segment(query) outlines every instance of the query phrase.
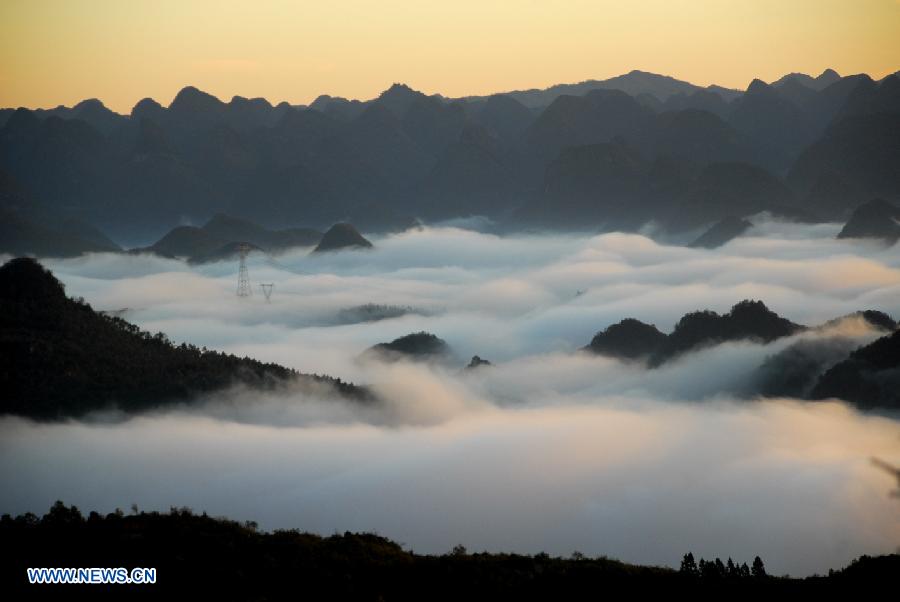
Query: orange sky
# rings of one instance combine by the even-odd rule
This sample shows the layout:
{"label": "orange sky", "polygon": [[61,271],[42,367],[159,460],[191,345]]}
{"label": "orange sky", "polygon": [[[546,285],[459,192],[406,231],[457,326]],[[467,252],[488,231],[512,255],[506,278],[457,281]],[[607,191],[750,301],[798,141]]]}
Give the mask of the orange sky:
{"label": "orange sky", "polygon": [[428,93],[462,96],[604,78],[637,69],[667,74],[703,85],[714,83],[743,89],[754,76],[769,81],[794,70],[817,74],[829,66],[844,74],[863,72],[879,77],[900,69],[900,0],[634,0],[629,2],[593,0],[456,0],[449,2],[382,0],[319,0],[315,2],[276,0],[1,0],[0,5],[0,106],[50,107],[96,97],[115,110],[126,113],[140,99],[149,95],[166,105],[184,85],[195,85],[226,100],[234,95],[263,96],[274,102],[308,103],[320,93],[370,99],[393,82],[403,82]]}

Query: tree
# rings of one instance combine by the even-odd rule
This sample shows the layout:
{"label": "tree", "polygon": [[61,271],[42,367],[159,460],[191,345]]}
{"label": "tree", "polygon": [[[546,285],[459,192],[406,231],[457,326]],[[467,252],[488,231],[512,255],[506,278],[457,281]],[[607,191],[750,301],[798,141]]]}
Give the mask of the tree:
{"label": "tree", "polygon": [[[705,561],[702,557],[698,565],[700,574],[701,577],[706,580],[714,580],[722,576],[718,569],[716,561]],[[721,564],[720,559],[717,564]]]}
{"label": "tree", "polygon": [[763,562],[759,556],[756,556],[752,564],[751,572],[752,576],[757,578],[761,578],[768,577]]}
{"label": "tree", "polygon": [[450,555],[455,556],[463,556],[467,555],[467,550],[465,546],[461,544],[458,544],[452,548]]}
{"label": "tree", "polygon": [[66,507],[64,502],[57,500],[46,515],[42,518],[42,522],[49,525],[72,525],[81,523],[85,520],[76,506]]}
{"label": "tree", "polygon": [[718,556],[715,561],[715,572],[717,577],[722,578],[726,576],[726,568],[724,564]]}
{"label": "tree", "polygon": [[680,571],[682,574],[694,577],[698,575],[699,571],[693,555],[690,551],[682,559],[680,567]]}
{"label": "tree", "polygon": [[729,578],[738,577],[739,575],[739,570],[731,558],[729,557],[726,564],[726,574]]}

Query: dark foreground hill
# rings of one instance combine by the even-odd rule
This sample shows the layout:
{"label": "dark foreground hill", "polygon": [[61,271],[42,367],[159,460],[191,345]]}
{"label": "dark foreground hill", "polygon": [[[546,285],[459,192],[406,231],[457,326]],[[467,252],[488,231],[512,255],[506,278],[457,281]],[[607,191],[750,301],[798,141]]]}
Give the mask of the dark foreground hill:
{"label": "dark foreground hill", "polygon": [[324,395],[337,395],[365,399],[368,395],[364,390],[329,377],[305,375],[281,366],[199,348],[188,344],[174,345],[161,333],[152,335],[119,318],[95,312],[85,301],[67,298],[62,284],[36,261],[28,258],[17,258],[0,267],[0,354],[4,359],[0,368],[0,386],[4,393],[0,402],[0,414],[13,414],[45,419],[78,416],[94,410],[115,409],[131,412],[144,410],[168,403],[189,401],[193,395],[221,389],[238,384],[256,388],[299,387]]}
{"label": "dark foreground hill", "polygon": [[[76,507],[57,502],[43,518],[30,514],[0,518],[0,535],[5,543],[0,552],[0,578],[12,598],[109,594],[170,599],[272,600],[276,599],[389,600],[495,600],[499,599],[554,600],[582,599],[588,592],[618,592],[662,595],[708,593],[725,597],[737,595],[797,595],[852,594],[856,598],[869,591],[890,591],[900,567],[900,556],[861,557],[846,568],[806,579],[767,576],[763,561],[754,559],[753,568],[719,560],[694,562],[693,555],[685,555],[681,570],[628,564],[604,557],[590,558],[577,553],[566,559],[545,554],[469,553],[461,545],[440,556],[417,554],[380,535],[347,532],[326,537],[294,530],[267,533],[258,531],[254,523],[241,523],[174,508],[168,513],[148,512],[99,514],[93,511],[85,518]],[[27,582],[28,567],[137,567],[157,569],[155,585],[32,585]]]}

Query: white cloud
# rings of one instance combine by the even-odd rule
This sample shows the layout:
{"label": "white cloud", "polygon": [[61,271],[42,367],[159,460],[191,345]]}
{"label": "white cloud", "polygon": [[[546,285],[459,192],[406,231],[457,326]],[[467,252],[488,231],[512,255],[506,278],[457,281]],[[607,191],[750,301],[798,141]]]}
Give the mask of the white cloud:
{"label": "white cloud", "polygon": [[[878,335],[857,320],[765,345],[738,342],[691,354],[655,370],[576,353],[597,331],[629,315],[668,330],[686,311],[707,308],[725,312],[741,298],[761,298],[774,312],[809,325],[860,309],[879,309],[900,318],[900,254],[864,243],[834,240],[835,225],[799,226],[761,220],[748,235],[713,251],[663,245],[639,235],[609,234],[592,237],[542,235],[501,237],[454,228],[424,229],[375,240],[375,251],[311,256],[301,251],[274,258],[251,257],[250,280],[276,283],[272,300],[235,298],[236,265],[229,261],[197,267],[149,256],[100,255],[46,262],[74,295],[82,295],[98,309],[130,308],[126,318],[171,338],[373,385],[388,401],[383,408],[330,401],[308,392],[260,394],[237,390],[211,395],[194,405],[120,423],[35,424],[10,418],[0,421],[0,478],[9,485],[0,494],[2,511],[42,511],[58,498],[88,508],[189,506],[273,526],[318,530],[375,530],[424,552],[444,551],[459,542],[473,549],[605,553],[635,562],[677,564],[682,553],[749,559],[759,553],[775,571],[803,574],[839,566],[859,554],[891,551],[900,539],[889,477],[868,465],[870,454],[895,460],[900,452],[900,430],[894,418],[863,416],[841,405],[737,400],[765,359],[797,341],[843,336],[861,345]],[[360,362],[365,347],[423,329],[446,339],[458,355],[454,367]],[[368,323],[336,325],[339,310],[366,303],[410,306],[427,313]],[[491,369],[463,373],[458,369],[475,353],[496,363]]]}

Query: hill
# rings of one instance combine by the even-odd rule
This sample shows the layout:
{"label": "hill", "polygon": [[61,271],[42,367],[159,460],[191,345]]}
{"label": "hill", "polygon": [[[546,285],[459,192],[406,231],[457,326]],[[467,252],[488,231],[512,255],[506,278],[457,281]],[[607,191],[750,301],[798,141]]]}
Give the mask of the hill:
{"label": "hill", "polygon": [[[754,375],[751,395],[761,395],[765,397],[788,397],[800,399],[810,399],[812,391],[818,380],[828,369],[849,357],[860,345],[857,339],[838,334],[813,338],[801,338],[766,358]],[[880,311],[864,310],[832,320],[813,329],[824,335],[830,328],[839,327],[843,322],[863,320],[874,331],[884,334],[892,333],[899,326],[890,316]]]}
{"label": "hill", "polygon": [[101,233],[86,224],[71,221],[53,226],[44,225],[26,217],[19,211],[0,209],[0,252],[12,255],[32,255],[42,257],[73,257],[92,252],[119,252],[120,248]]}
{"label": "hill", "polygon": [[661,332],[654,326],[629,318],[609,327],[596,335],[585,349],[599,354],[628,359],[647,359],[650,367],[656,367],[685,353],[724,342],[743,340],[767,342],[799,332],[805,328],[779,316],[770,310],[761,301],[745,300],[734,305],[728,313],[722,315],[710,310],[699,311],[686,314],[677,322],[672,332],[667,335]]}
{"label": "hill", "polygon": [[651,365],[659,365],[687,351],[718,343],[729,341],[746,340],[761,342],[770,342],[776,339],[794,334],[805,328],[779,316],[770,310],[761,301],[745,300],[734,305],[728,313],[721,315],[709,310],[688,313],[679,320],[660,348],[651,358]]}
{"label": "hill", "polygon": [[89,252],[108,252],[119,251],[120,247],[95,227],[79,219],[61,215],[35,198],[12,174],[0,168],[0,252],[15,255],[32,255],[48,257],[70,257]]}
{"label": "hill", "polygon": [[117,593],[166,598],[225,598],[231,600],[264,600],[294,597],[351,600],[419,600],[425,591],[432,600],[575,599],[590,590],[621,591],[660,597],[668,595],[799,596],[852,595],[868,589],[888,591],[900,566],[900,556],[862,557],[845,568],[829,572],[827,577],[792,578],[767,576],[762,559],[753,559],[754,568],[715,560],[695,562],[693,554],[685,555],[681,570],[629,564],[605,557],[589,557],[579,553],[567,558],[544,554],[470,553],[461,545],[442,555],[420,555],[378,534],[346,532],[325,536],[293,530],[262,532],[251,522],[240,522],[198,514],[187,508],[173,508],[168,512],[100,513],[91,511],[86,518],[78,508],[57,502],[41,518],[31,513],[0,518],[0,534],[5,544],[0,552],[0,578],[15,599],[64,590],[69,595],[96,591],[97,585],[29,585],[27,567],[152,567],[157,569],[155,585],[114,585]]}
{"label": "hill", "polygon": [[691,247],[713,249],[721,246],[743,234],[743,233],[754,225],[749,221],[732,216],[727,216],[712,226],[689,245]]}
{"label": "hill", "polygon": [[665,222],[672,231],[687,230],[729,217],[745,218],[763,211],[769,211],[776,214],[791,213],[796,204],[794,194],[780,179],[766,169],[744,162],[709,163],[697,177],[689,182],[680,198],[669,207]]}
{"label": "hill", "polygon": [[96,410],[116,410],[136,412],[167,404],[190,401],[195,395],[236,385],[268,389],[293,385],[314,392],[363,400],[369,397],[365,390],[329,377],[303,375],[284,367],[199,348],[188,344],[173,345],[162,332],[152,335],[119,318],[95,312],[85,301],[67,298],[62,284],[36,261],[28,258],[16,258],[0,267],[0,350],[4,359],[0,372],[0,384],[5,392],[0,403],[0,414],[13,414],[43,419],[55,419],[77,416]]}
{"label": "hill", "polygon": [[213,237],[229,242],[246,242],[256,246],[270,253],[275,253],[296,247],[307,247],[316,245],[321,239],[322,233],[311,228],[299,228],[269,229],[247,220],[219,213],[215,215],[203,226],[203,230]]}
{"label": "hill", "polygon": [[647,324],[633,318],[627,318],[617,323],[612,325],[594,336],[590,343],[585,349],[600,355],[606,355],[626,359],[645,359],[658,350],[663,344],[667,335],[661,332],[653,325]]}
{"label": "hill", "polygon": [[388,343],[380,343],[371,347],[364,352],[364,356],[375,357],[383,360],[394,361],[402,359],[417,361],[425,361],[445,359],[451,354],[450,348],[444,340],[430,333],[424,332],[419,332],[400,337]]}
{"label": "hill", "polygon": [[[705,90],[704,88],[676,78],[633,69],[631,72],[603,80],[588,80],[573,84],[558,84],[547,88],[505,92],[504,95],[514,99],[527,107],[534,108],[546,107],[561,95],[582,96],[593,90],[617,90],[633,96],[647,93],[663,103],[675,95],[687,95]],[[728,102],[741,95],[739,91],[715,86],[711,86],[709,90],[724,94]],[[466,97],[466,101],[477,101],[484,97]]]}
{"label": "hill", "polygon": [[151,246],[131,250],[136,253],[149,252],[168,257],[181,257],[195,263],[201,263],[231,258],[236,255],[240,244],[247,244],[251,249],[269,253],[280,253],[296,247],[308,247],[316,244],[322,239],[322,233],[308,228],[267,229],[248,220],[237,218],[223,214],[217,214],[202,227],[188,226],[179,226],[173,229]]}
{"label": "hill", "polygon": [[828,369],[817,381],[810,395],[814,399],[822,399],[836,397],[849,401],[862,408],[879,408],[900,409],[900,329],[852,352],[849,357]]}
{"label": "hill", "polygon": [[347,223],[337,223],[327,230],[313,251],[315,253],[343,250],[346,249],[368,249],[373,247],[372,243],[366,239],[357,231],[355,227]]}
{"label": "hill", "polygon": [[895,168],[900,162],[900,147],[896,142],[900,135],[900,77],[893,75],[877,83],[868,78],[857,80],[833,120],[819,139],[810,144],[799,156],[788,174],[788,181],[794,189],[809,196],[809,201],[831,208],[831,216],[840,217],[864,200],[879,196],[890,200],[900,198],[900,172]]}
{"label": "hill", "polygon": [[900,206],[896,206],[881,199],[875,199],[859,206],[852,214],[850,218],[836,237],[841,238],[873,238],[882,240],[889,245],[896,243],[900,238]]}

